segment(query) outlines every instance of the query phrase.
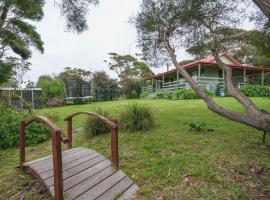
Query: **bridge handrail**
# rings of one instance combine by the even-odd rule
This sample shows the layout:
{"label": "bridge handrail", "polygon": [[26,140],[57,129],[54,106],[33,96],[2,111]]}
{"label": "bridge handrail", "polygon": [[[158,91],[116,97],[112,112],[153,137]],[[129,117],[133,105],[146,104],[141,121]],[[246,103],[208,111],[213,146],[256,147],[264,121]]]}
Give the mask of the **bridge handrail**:
{"label": "bridge handrail", "polygon": [[84,111],[80,112],[73,113],[67,116],[64,120],[67,121],[67,133],[70,149],[72,146],[72,121],[73,117],[84,114],[87,115],[89,115],[101,120],[105,123],[111,127],[111,156],[112,166],[116,168],[120,167],[119,166],[118,151],[118,123],[116,119],[109,119],[96,113],[92,112],[82,112]]}
{"label": "bridge handrail", "polygon": [[58,127],[57,125],[47,118],[42,116],[35,116],[27,120],[24,120],[20,121],[19,128],[19,138],[20,160],[20,170],[24,172],[24,168],[23,164],[25,163],[25,131],[26,127],[32,123],[32,122],[37,121],[45,125],[51,129],[52,135],[52,145],[53,161],[54,183],[54,199],[57,200],[63,200],[63,178],[62,163],[61,142],[65,143],[69,143],[68,139]]}

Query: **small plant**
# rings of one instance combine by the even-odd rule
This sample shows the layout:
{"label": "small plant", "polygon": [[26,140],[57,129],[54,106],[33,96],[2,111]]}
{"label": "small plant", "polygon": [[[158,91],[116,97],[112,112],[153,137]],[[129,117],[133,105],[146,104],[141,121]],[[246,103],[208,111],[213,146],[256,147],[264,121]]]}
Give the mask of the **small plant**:
{"label": "small plant", "polygon": [[196,121],[193,123],[185,123],[185,125],[189,126],[190,131],[195,131],[199,132],[203,130],[206,126],[206,124],[204,122]]}
{"label": "small plant", "polygon": [[[91,136],[91,137],[106,133],[109,133],[110,129],[110,127],[105,123],[103,121],[92,116],[89,116],[86,121],[84,127],[84,129],[86,134]],[[108,118],[109,115],[108,112],[100,108],[99,107],[96,111],[96,113],[103,116],[104,117]]]}
{"label": "small plant", "polygon": [[144,131],[148,130],[154,126],[154,122],[153,115],[151,111],[148,107],[142,106],[135,103],[136,104],[129,105],[128,108],[123,111],[120,116],[120,125],[121,129],[122,129],[129,132]]}

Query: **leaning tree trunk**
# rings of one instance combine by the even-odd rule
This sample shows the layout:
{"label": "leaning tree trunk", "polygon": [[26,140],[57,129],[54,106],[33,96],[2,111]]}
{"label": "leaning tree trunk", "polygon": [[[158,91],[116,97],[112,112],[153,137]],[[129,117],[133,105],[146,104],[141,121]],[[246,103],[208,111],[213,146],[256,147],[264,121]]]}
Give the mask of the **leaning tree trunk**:
{"label": "leaning tree trunk", "polygon": [[253,1],[261,10],[270,21],[270,0],[253,0]]}
{"label": "leaning tree trunk", "polygon": [[[248,99],[246,102],[245,96],[236,93],[241,93],[235,89],[230,88],[231,92],[234,93],[235,98],[242,104],[247,112],[245,113],[234,112],[234,111],[224,108],[218,105],[212,98],[208,96],[200,85],[192,79],[192,78],[181,64],[177,61],[175,53],[175,49],[171,47],[168,37],[165,41],[165,47],[170,55],[171,58],[174,65],[196,93],[206,102],[208,108],[214,112],[222,116],[231,120],[245,124],[252,127],[266,132],[270,132],[270,115],[264,112],[257,109],[256,106]],[[231,87],[231,80],[227,80],[227,86]]]}

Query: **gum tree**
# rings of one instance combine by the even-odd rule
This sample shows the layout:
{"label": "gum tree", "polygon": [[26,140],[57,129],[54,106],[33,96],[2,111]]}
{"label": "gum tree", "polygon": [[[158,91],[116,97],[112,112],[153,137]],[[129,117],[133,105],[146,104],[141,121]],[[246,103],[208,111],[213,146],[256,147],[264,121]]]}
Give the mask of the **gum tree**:
{"label": "gum tree", "polygon": [[[238,91],[234,86],[232,80],[232,69],[220,60],[219,56],[221,43],[219,30],[223,27],[236,27],[240,22],[241,16],[238,14],[242,12],[238,2],[227,0],[158,0],[143,0],[141,4],[141,10],[133,21],[138,31],[138,42],[142,50],[144,57],[148,62],[156,64],[162,64],[170,62],[174,65],[196,93],[204,100],[210,110],[222,116],[234,121],[239,122],[263,131],[266,133],[270,131],[270,115],[264,111],[258,109],[254,103],[247,97]],[[189,74],[177,59],[176,52],[179,47],[187,47],[198,44],[203,45],[211,50],[219,67],[225,71],[225,83],[228,93],[238,101],[246,111],[242,113],[225,108],[217,104],[212,98],[207,95],[199,84],[195,82]]]}

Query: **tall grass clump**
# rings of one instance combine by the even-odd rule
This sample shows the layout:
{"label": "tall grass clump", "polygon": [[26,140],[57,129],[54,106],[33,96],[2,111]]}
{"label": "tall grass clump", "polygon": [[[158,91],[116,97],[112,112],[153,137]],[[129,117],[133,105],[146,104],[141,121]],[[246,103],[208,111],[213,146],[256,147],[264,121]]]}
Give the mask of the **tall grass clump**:
{"label": "tall grass clump", "polygon": [[122,112],[120,116],[120,120],[119,124],[121,129],[125,131],[131,132],[142,131],[146,131],[153,127],[154,125],[154,120],[153,115],[150,109],[150,108],[140,105],[136,104],[131,104]]}
{"label": "tall grass clump", "polygon": [[[86,121],[84,125],[84,130],[86,134],[87,135],[91,137],[107,133],[109,133],[110,129],[110,127],[105,123],[101,120],[95,117],[91,116],[89,116]],[[100,115],[104,117],[109,118],[109,113],[106,111],[100,108],[98,108],[95,112]]]}

